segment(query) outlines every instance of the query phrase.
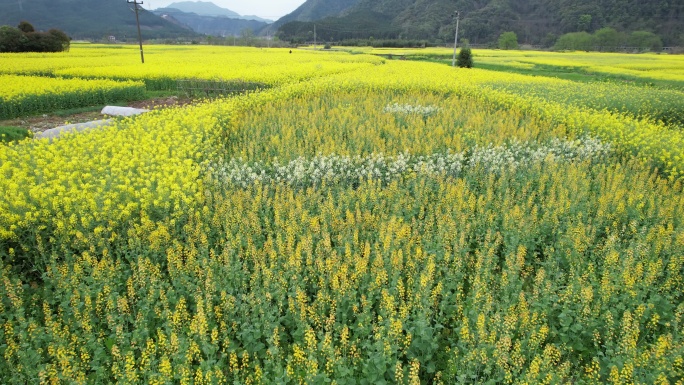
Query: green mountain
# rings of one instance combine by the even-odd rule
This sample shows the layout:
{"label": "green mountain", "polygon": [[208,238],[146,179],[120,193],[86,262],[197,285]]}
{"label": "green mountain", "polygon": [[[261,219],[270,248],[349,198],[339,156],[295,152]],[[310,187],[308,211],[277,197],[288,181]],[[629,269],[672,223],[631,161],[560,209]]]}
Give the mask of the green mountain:
{"label": "green mountain", "polygon": [[290,22],[309,22],[319,20],[327,17],[340,15],[360,2],[362,0],[308,0],[290,14],[284,16],[264,30],[264,32],[274,32],[283,25]]}
{"label": "green mountain", "polygon": [[472,43],[488,43],[496,41],[502,32],[512,31],[517,34],[521,43],[544,44],[565,33],[582,31],[593,32],[606,26],[627,33],[638,30],[650,31],[659,35],[666,45],[684,45],[684,2],[668,0],[441,0],[363,0],[353,1],[341,10],[329,6],[325,0],[309,0],[298,9],[307,10],[310,18],[292,18],[287,16],[277,22],[280,38],[307,37],[313,26],[310,22],[315,20],[317,29],[325,39],[336,40],[351,38],[385,38],[423,39],[448,42],[453,39],[455,28],[454,11],[461,11],[460,35]]}
{"label": "green mountain", "polygon": [[[47,30],[53,28],[61,29],[74,39],[99,39],[114,35],[119,40],[126,39],[137,39],[137,30],[135,14],[132,5],[123,0],[90,0],[85,2],[76,0],[0,0],[0,25],[17,26],[21,20],[25,20],[33,24],[36,30]],[[143,39],[187,37],[196,36],[195,32],[167,21],[152,13],[140,8],[140,20]]]}

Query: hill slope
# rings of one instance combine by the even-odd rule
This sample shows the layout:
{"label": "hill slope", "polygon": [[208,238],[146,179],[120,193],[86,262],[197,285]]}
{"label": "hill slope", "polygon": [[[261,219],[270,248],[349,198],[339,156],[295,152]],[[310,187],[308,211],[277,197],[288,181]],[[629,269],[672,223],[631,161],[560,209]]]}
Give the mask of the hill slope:
{"label": "hill slope", "polygon": [[[603,27],[613,27],[620,31],[646,30],[659,34],[667,45],[684,44],[684,34],[681,29],[684,24],[684,3],[667,0],[604,0],[600,2],[593,0],[360,0],[342,10],[327,6],[323,0],[309,0],[298,9],[316,9],[317,13],[329,16],[315,18],[318,29],[338,39],[358,37],[432,39],[453,40],[455,21],[452,15],[455,10],[461,10],[461,35],[474,43],[494,42],[503,31],[515,31],[522,43],[539,44],[555,36],[570,32],[586,31],[592,32]],[[310,26],[295,25],[281,29],[283,37],[287,38],[288,30],[309,30]],[[291,19],[289,15],[275,23],[279,26],[292,21],[311,21],[306,19]],[[375,21],[369,25],[369,19]]]}
{"label": "hill slope", "polygon": [[260,21],[227,17],[223,16],[207,16],[184,12],[177,9],[169,8],[162,8],[152,11],[156,14],[168,20],[174,20],[198,33],[216,36],[239,36],[246,28],[256,33],[268,25],[267,23]]}
{"label": "hill slope", "polygon": [[175,2],[165,7],[166,8],[172,8],[188,13],[194,13],[203,16],[222,16],[234,18],[239,18],[239,14],[230,10],[220,7],[211,2],[195,1],[184,1],[180,2]]}
{"label": "hill slope", "polygon": [[252,15],[241,15],[231,10],[218,6],[211,2],[195,1],[185,1],[181,2],[175,2],[163,8],[159,8],[154,12],[166,9],[175,9],[187,13],[193,13],[200,16],[227,17],[228,18],[235,19],[254,20],[266,23],[272,23],[272,20],[265,19]]}
{"label": "hill slope", "polygon": [[322,19],[327,17],[336,16],[348,10],[360,2],[360,0],[308,0],[294,11],[278,20],[266,29],[267,31],[274,32],[281,26],[289,22],[308,22]]}
{"label": "hill slope", "polygon": [[[16,26],[20,21],[25,20],[33,24],[36,30],[47,30],[51,28],[57,28],[63,30],[74,39],[91,38],[97,39],[112,35],[118,38],[137,38],[137,31],[135,15],[132,11],[131,6],[122,0],[117,1],[107,0],[90,0],[86,2],[74,0],[45,0],[17,1],[1,0],[0,5],[0,25],[7,25]],[[190,30],[164,20],[150,12],[141,9],[140,18],[142,34],[144,39],[160,38],[170,38],[197,35]]]}

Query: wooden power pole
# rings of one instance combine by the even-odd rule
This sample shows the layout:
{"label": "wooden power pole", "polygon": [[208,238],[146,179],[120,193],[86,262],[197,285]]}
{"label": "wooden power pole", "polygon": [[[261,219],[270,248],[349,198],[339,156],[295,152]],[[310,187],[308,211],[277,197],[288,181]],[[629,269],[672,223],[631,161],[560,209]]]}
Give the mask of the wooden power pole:
{"label": "wooden power pole", "polygon": [[460,11],[456,11],[455,13],[456,21],[456,29],[455,36],[454,49],[452,62],[452,66],[455,67],[456,65],[456,55],[458,39],[458,35],[460,16]]}
{"label": "wooden power pole", "polygon": [[138,6],[143,4],[143,1],[138,2],[137,0],[128,0],[126,1],[130,4],[134,4],[136,17],[137,27],[139,40],[141,59],[141,61],[144,65],[144,59],[143,46],[141,32],[139,18],[139,10]]}

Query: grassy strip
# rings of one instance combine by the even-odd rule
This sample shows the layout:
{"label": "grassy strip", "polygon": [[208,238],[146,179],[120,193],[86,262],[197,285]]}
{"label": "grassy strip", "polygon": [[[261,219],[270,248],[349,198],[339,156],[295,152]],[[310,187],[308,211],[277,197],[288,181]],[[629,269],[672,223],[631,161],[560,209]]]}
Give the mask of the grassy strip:
{"label": "grassy strip", "polygon": [[610,82],[622,84],[627,83],[632,85],[670,89],[680,89],[684,86],[684,82],[639,77],[621,74],[617,75],[602,73],[598,73],[575,67],[562,67],[556,66],[535,64],[533,68],[528,69],[509,66],[498,64],[476,62],[477,67],[483,69],[527,75],[553,77],[580,82]]}
{"label": "grassy strip", "polygon": [[21,140],[30,137],[31,135],[30,131],[26,129],[20,127],[8,126],[0,126],[0,143],[7,143]]}
{"label": "grassy strip", "polygon": [[[671,89],[680,89],[684,86],[684,82],[672,80],[666,80],[640,77],[623,74],[611,74],[595,72],[581,67],[568,67],[538,64],[534,64],[534,68],[524,68],[494,63],[489,63],[484,61],[476,56],[474,60],[477,68],[503,72],[515,73],[525,75],[551,77],[580,82],[601,82],[628,83],[633,85]],[[407,60],[437,63],[451,65],[452,61],[452,54],[447,55],[431,53],[411,54],[409,53],[404,55],[390,54],[377,54],[375,55],[388,59],[390,55],[392,60]]]}

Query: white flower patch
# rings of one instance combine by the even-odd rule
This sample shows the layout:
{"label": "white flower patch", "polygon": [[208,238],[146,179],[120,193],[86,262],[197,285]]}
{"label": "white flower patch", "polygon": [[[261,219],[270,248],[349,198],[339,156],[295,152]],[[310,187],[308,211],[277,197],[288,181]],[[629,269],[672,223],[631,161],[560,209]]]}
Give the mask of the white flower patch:
{"label": "white flower patch", "polygon": [[572,141],[555,139],[545,144],[534,143],[513,142],[505,146],[476,147],[472,150],[461,153],[446,152],[429,155],[414,155],[405,153],[394,156],[387,156],[381,153],[355,157],[335,155],[317,156],[311,159],[300,157],[281,165],[276,159],[272,164],[248,163],[238,159],[231,159],[223,167],[216,165],[210,167],[211,173],[218,179],[243,188],[255,183],[273,183],[304,187],[335,183],[352,184],[364,180],[375,180],[386,184],[410,174],[432,176],[459,177],[466,168],[480,167],[486,171],[497,173],[516,169],[545,161],[566,162],[603,159],[611,154],[611,146],[593,138],[583,138]]}
{"label": "white flower patch", "polygon": [[468,156],[467,167],[480,166],[490,172],[499,172],[533,164],[548,160],[552,160],[557,162],[582,160],[603,159],[612,153],[611,145],[589,137],[585,137],[572,141],[555,138],[543,145],[526,142],[514,141],[505,146],[492,146],[475,148]]}
{"label": "white flower patch", "polygon": [[391,113],[409,115],[420,115],[424,117],[428,117],[435,114],[441,110],[439,107],[433,106],[412,105],[408,104],[402,104],[394,103],[385,107],[383,111],[385,113]]}

